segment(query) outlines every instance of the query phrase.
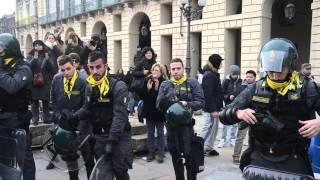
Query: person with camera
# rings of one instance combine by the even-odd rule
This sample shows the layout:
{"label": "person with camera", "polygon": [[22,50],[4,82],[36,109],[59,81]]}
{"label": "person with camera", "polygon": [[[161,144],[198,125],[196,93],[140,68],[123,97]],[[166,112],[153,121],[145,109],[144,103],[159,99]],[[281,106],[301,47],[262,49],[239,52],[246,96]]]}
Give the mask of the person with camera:
{"label": "person with camera", "polygon": [[99,34],[93,34],[91,37],[91,38],[89,41],[81,51],[80,54],[80,63],[86,70],[88,74],[90,73],[88,68],[87,70],[88,58],[89,54],[94,51],[98,51],[101,52],[107,59],[107,47],[103,44]]}
{"label": "person with camera", "polygon": [[78,53],[76,54],[80,55],[81,51],[84,47],[83,43],[79,37],[75,32],[69,32],[67,38],[66,42],[64,43],[66,44],[65,53],[63,54],[68,55],[71,53]]}
{"label": "person with camera", "polygon": [[42,119],[44,123],[51,123],[49,111],[50,90],[51,86],[52,77],[53,69],[53,65],[51,61],[50,62],[49,50],[45,44],[41,40],[37,40],[33,42],[33,49],[28,53],[27,60],[29,63],[34,75],[32,89],[32,103],[31,107],[32,111],[32,122],[34,126],[38,125],[39,119],[39,101],[42,100],[42,106],[43,114]]}
{"label": "person with camera", "polygon": [[[12,35],[8,33],[1,33],[0,36],[0,130],[1,133],[0,138],[1,153],[0,158],[1,169],[0,174],[0,178],[18,180],[22,179],[22,175],[24,180],[35,180],[35,164],[31,147],[31,136],[29,128],[30,123],[31,113],[28,109],[30,98],[32,79],[32,72],[27,63],[23,61],[23,56],[20,50],[20,46],[18,40]],[[10,131],[6,133],[5,129]],[[17,135],[19,139],[14,136]],[[12,139],[14,140],[12,144]]]}
{"label": "person with camera", "polygon": [[89,54],[88,66],[90,71],[90,75],[87,79],[88,87],[87,85],[86,92],[85,103],[81,110],[71,116],[78,117],[89,122],[92,127],[92,131],[95,142],[94,150],[96,159],[100,159],[103,155],[108,161],[112,163],[112,170],[117,180],[129,180],[128,169],[131,169],[133,160],[131,137],[131,127],[128,118],[127,106],[128,102],[128,89],[125,82],[116,80],[116,79],[109,76],[106,72],[108,67],[106,58],[102,52],[94,51]]}
{"label": "person with camera", "polygon": [[320,98],[315,84],[305,82],[301,83],[296,67],[298,59],[298,53],[296,48],[292,42],[286,39],[280,38],[276,38],[270,40],[263,46],[259,55],[259,60],[261,65],[261,69],[266,75],[254,84],[248,86],[233,102],[220,112],[220,121],[225,124],[234,124],[240,122],[244,122],[250,125],[249,136],[249,147],[243,154],[240,161],[240,167],[244,172],[245,179],[255,179],[256,175],[260,177],[267,177],[272,175],[273,178],[277,179],[286,174],[285,177],[296,176],[313,176],[313,172],[307,154],[310,138],[319,133],[319,119],[314,119],[310,114],[315,111],[320,112]]}
{"label": "person with camera", "polygon": [[[184,71],[183,61],[179,58],[176,58],[171,61],[170,66],[171,74],[172,78],[163,82],[160,86],[159,92],[156,103],[157,107],[162,113],[166,115],[167,141],[168,148],[172,157],[172,161],[175,173],[176,180],[184,180],[184,166],[186,166],[187,176],[187,180],[195,180],[197,177],[197,173],[200,172],[202,167],[199,167],[199,164],[195,163],[201,161],[198,157],[203,158],[204,154],[203,147],[203,143],[199,146],[202,150],[200,154],[193,151],[195,147],[193,139],[195,139],[194,134],[193,126],[195,123],[192,117],[192,111],[196,111],[203,108],[205,103],[203,91],[197,80],[188,77]],[[173,113],[168,114],[169,110],[172,109]],[[179,116],[177,117],[171,118],[171,116]]]}
{"label": "person with camera", "polygon": [[[158,163],[162,163],[164,160],[164,150],[165,146],[164,131],[164,127],[165,119],[164,114],[159,111],[156,107],[156,100],[159,92],[159,88],[162,82],[168,79],[165,73],[165,69],[163,65],[157,63],[152,66],[150,75],[146,77],[144,87],[140,96],[144,103],[143,109],[146,119],[148,137],[147,139],[148,149],[149,153],[147,157],[147,161],[150,162],[156,158]],[[155,129],[157,133],[157,140],[155,137]]]}
{"label": "person with camera", "polygon": [[[63,55],[58,58],[59,68],[61,73],[54,77],[51,88],[51,98],[53,110],[53,120],[55,124],[59,124],[59,126],[65,130],[74,131],[79,130],[80,132],[78,139],[83,140],[89,133],[89,126],[86,121],[75,120],[70,118],[70,114],[71,114],[77,111],[83,106],[85,99],[86,80],[81,78],[79,75],[79,71],[76,70],[75,63],[70,56]],[[92,150],[91,150],[89,142],[87,140],[80,150],[84,160],[87,172],[88,180],[91,173],[94,166],[94,159]],[[69,173],[70,180],[78,180],[78,169],[70,170]],[[63,159],[72,159],[73,155],[68,155]],[[49,164],[47,169],[53,168],[53,164]]]}

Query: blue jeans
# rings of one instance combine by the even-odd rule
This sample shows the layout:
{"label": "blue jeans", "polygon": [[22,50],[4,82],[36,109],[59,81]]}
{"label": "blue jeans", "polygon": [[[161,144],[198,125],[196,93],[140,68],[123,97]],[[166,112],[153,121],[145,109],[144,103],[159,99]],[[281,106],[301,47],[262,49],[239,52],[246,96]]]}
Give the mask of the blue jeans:
{"label": "blue jeans", "polygon": [[230,139],[236,139],[237,130],[238,128],[238,124],[233,124],[235,125],[230,125],[226,126],[228,125],[223,125],[223,130],[221,139],[225,139],[223,140],[227,141],[227,132],[230,127],[231,127],[230,135]]}
{"label": "blue jeans", "polygon": [[130,113],[134,113],[135,112],[134,107],[135,106],[134,93],[129,91],[129,96],[128,109]]}
{"label": "blue jeans", "polygon": [[204,150],[206,151],[210,151],[214,149],[214,142],[215,142],[218,130],[219,120],[212,117],[210,113],[206,112],[205,111],[203,115],[204,119],[204,124],[202,129],[200,135],[205,141],[204,146]]}
{"label": "blue jeans", "polygon": [[[148,135],[147,140],[148,148],[149,152],[155,152],[156,148],[158,151],[158,152],[164,154],[165,143],[164,134],[164,122],[147,118],[146,123],[147,127],[147,131]],[[157,144],[156,146],[155,132],[155,128],[157,131]]]}

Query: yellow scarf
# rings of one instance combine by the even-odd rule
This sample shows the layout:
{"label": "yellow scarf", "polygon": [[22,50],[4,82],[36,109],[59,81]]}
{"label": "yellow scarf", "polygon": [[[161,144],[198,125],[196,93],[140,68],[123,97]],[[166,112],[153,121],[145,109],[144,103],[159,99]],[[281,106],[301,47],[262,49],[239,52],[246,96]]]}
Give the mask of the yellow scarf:
{"label": "yellow scarf", "polygon": [[100,97],[101,99],[103,95],[104,96],[108,93],[109,89],[109,82],[106,76],[104,76],[98,81],[94,80],[93,76],[91,75],[87,77],[87,82],[93,87],[98,86],[100,93]]}
{"label": "yellow scarf", "polygon": [[294,71],[291,76],[290,80],[285,82],[279,83],[273,81],[267,77],[267,84],[271,89],[276,90],[279,94],[283,96],[287,94],[288,90],[295,90],[299,88],[301,88],[300,79],[299,81],[299,76],[298,72]]}
{"label": "yellow scarf", "polygon": [[183,73],[182,77],[180,78],[182,79],[177,80],[172,77],[171,80],[174,85],[180,85],[184,83],[187,79],[186,73]]}
{"label": "yellow scarf", "polygon": [[13,58],[14,57],[9,57],[11,58],[5,58],[4,60],[4,64],[7,65],[11,62],[12,62]]}
{"label": "yellow scarf", "polygon": [[[78,77],[78,75],[77,71],[75,71],[71,79],[69,81],[68,79],[64,77],[63,82],[64,86],[64,90],[70,100],[71,96],[71,93],[73,89],[75,82]],[[70,81],[70,90],[68,86],[68,85]]]}

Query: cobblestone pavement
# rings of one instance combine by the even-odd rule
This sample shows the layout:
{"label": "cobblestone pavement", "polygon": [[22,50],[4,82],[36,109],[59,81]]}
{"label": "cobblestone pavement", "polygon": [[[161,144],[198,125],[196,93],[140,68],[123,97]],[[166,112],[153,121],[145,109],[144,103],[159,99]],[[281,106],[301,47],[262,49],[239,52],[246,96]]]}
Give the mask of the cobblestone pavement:
{"label": "cobblestone pavement", "polygon": [[[220,156],[214,157],[206,157],[205,162],[205,171],[198,174],[198,179],[203,180],[241,180],[241,172],[238,167],[232,163],[232,156],[233,148],[229,146],[224,148],[217,148],[217,150],[220,154]],[[160,164],[159,165],[156,161],[152,162],[147,162],[143,160],[141,156],[136,156],[134,162],[132,170],[129,170],[129,173],[132,180],[174,180],[175,178],[170,155],[169,153],[166,153],[166,157],[164,163]],[[38,180],[68,180],[68,173],[63,171],[56,168],[51,170],[46,170],[45,168],[48,162],[44,160],[43,156],[45,152],[35,151],[34,154],[36,162],[37,172],[36,176]],[[195,129],[198,133],[202,126],[202,116],[196,116],[196,124]],[[86,169],[82,168],[79,174],[80,180],[85,180],[86,178],[85,170]],[[218,140],[221,134],[220,128],[218,134]]]}

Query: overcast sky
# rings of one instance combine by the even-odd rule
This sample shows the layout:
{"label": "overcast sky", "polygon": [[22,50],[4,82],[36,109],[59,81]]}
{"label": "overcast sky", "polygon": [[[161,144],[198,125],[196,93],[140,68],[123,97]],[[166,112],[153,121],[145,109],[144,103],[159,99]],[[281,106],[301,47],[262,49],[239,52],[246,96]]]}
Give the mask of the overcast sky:
{"label": "overcast sky", "polygon": [[0,0],[0,17],[1,17],[6,14],[13,14],[11,13],[15,12],[15,4],[16,0]]}

